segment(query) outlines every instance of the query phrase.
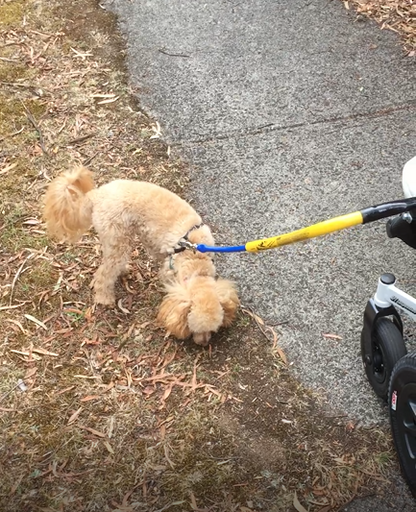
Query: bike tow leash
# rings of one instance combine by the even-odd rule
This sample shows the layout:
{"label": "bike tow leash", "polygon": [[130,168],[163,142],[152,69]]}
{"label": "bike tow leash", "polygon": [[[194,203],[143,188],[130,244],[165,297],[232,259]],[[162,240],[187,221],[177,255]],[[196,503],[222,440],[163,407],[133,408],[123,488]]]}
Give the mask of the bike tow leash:
{"label": "bike tow leash", "polygon": [[181,245],[186,248],[195,250],[202,253],[206,253],[210,252],[219,253],[250,252],[259,252],[314,238],[335,232],[361,224],[365,224],[414,210],[416,210],[416,197],[398,200],[366,208],[362,210],[329,219],[292,232],[268,238],[250,241],[243,245],[231,246],[209,246],[202,244],[193,244],[188,241],[184,241]]}

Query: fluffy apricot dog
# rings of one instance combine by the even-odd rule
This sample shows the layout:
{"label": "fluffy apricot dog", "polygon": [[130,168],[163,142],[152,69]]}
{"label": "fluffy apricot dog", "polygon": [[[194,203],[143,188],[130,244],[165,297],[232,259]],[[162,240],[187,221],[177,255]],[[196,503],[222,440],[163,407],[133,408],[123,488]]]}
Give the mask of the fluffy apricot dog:
{"label": "fluffy apricot dog", "polygon": [[129,180],[116,180],[95,189],[91,171],[82,166],[61,175],[50,183],[45,198],[44,215],[49,235],[61,241],[75,242],[93,225],[102,243],[103,260],[92,281],[95,292],[95,302],[109,305],[115,302],[115,283],[119,275],[126,270],[135,241],[138,237],[152,257],[163,262],[160,274],[166,288],[167,293],[160,307],[158,319],[171,334],[183,340],[191,335],[198,345],[207,345],[213,333],[223,326],[229,326],[233,321],[239,302],[234,283],[224,279],[217,279],[214,264],[209,255],[190,250],[174,253],[179,241],[185,238],[193,243],[214,244],[213,236],[208,226],[204,225],[200,217],[188,203],[170,191],[151,183]]}

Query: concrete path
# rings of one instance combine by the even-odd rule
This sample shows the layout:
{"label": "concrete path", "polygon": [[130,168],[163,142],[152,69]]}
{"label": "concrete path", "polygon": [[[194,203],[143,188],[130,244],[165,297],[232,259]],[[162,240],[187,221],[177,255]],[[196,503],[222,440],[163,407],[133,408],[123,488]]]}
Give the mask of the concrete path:
{"label": "concrete path", "polygon": [[[128,60],[132,82],[140,87],[140,105],[160,122],[166,141],[192,165],[192,195],[198,210],[216,230],[218,243],[235,244],[266,236],[271,236],[384,201],[402,197],[401,174],[403,164],[416,154],[416,72],[414,59],[404,58],[396,36],[367,21],[359,21],[337,0],[213,0],[206,2],[191,0],[148,1],[108,0],[106,5],[117,14],[128,45]],[[386,412],[363,377],[359,342],[363,310],[368,299],[374,292],[380,272],[393,271],[407,291],[416,295],[413,252],[399,241],[388,240],[382,222],[257,255],[244,254],[221,257],[222,272],[238,281],[244,303],[251,306],[271,323],[279,323],[280,341],[301,381],[319,392],[332,407],[365,424],[387,420]]]}

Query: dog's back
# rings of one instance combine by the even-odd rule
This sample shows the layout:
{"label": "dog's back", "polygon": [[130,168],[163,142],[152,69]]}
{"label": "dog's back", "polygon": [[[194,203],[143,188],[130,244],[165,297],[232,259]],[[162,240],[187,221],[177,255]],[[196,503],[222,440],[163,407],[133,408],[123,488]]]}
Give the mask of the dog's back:
{"label": "dog's back", "polygon": [[[91,191],[89,195],[94,205],[92,217],[94,227],[100,235],[107,232],[110,226],[120,233],[124,232],[131,235],[138,235],[148,251],[155,257],[165,257],[168,251],[174,247],[182,236],[191,228],[202,223],[201,217],[197,213],[187,202],[172,192],[157,185],[148,182],[129,180],[116,180]],[[213,239],[208,229],[204,242],[212,245]]]}

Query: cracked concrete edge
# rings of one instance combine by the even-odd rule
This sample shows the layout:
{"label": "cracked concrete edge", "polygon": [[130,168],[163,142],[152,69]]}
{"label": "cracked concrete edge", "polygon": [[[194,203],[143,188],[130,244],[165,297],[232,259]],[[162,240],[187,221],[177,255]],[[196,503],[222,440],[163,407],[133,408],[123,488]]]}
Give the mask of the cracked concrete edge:
{"label": "cracked concrete edge", "polygon": [[416,110],[416,100],[411,100],[401,105],[390,106],[372,111],[348,114],[343,116],[334,116],[330,118],[319,119],[315,121],[295,123],[284,125],[277,125],[273,123],[269,123],[258,127],[249,128],[242,130],[237,130],[222,134],[219,134],[214,137],[209,137],[176,142],[170,142],[171,147],[180,147],[186,145],[203,144],[230,139],[241,136],[253,136],[271,132],[276,132],[280,131],[291,130],[308,126],[322,125],[334,123],[344,123],[361,119],[368,119],[387,116],[403,111]]}

